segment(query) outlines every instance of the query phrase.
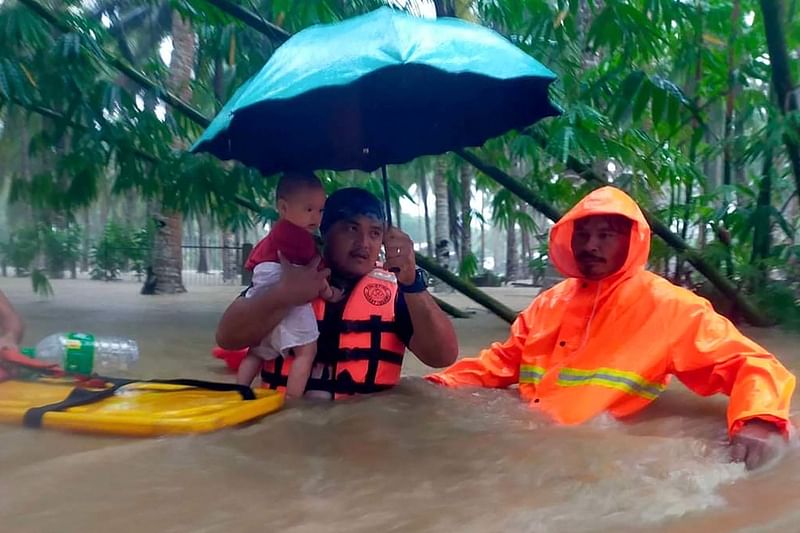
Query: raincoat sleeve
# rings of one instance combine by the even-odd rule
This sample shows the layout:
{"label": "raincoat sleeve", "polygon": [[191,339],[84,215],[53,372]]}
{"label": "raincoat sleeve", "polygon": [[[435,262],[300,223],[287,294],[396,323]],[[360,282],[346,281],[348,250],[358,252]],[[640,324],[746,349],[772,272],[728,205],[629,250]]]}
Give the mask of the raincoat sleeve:
{"label": "raincoat sleeve", "polygon": [[787,436],[790,427],[789,416],[790,401],[795,385],[795,377],[771,354],[762,347],[739,332],[731,322],[714,311],[709,302],[699,298],[680,313],[679,320],[684,324],[672,348],[671,359],[671,372],[690,389],[701,395],[706,396],[722,392],[730,397],[727,415],[729,435],[733,436],[747,420],[757,418],[773,423]]}
{"label": "raincoat sleeve", "polygon": [[426,376],[427,380],[442,385],[452,387],[466,387],[471,386],[493,388],[503,388],[518,383],[520,366],[523,348],[530,331],[530,325],[534,323],[539,298],[536,298],[528,308],[520,314],[511,326],[509,338],[503,343],[496,342],[481,352],[478,358],[465,358],[458,361],[444,371]]}

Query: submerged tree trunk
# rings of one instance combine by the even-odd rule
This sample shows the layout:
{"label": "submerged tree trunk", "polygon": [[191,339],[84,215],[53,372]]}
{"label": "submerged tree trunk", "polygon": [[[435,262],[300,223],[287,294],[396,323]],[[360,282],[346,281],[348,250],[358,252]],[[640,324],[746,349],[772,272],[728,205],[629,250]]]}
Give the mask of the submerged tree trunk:
{"label": "submerged tree trunk", "polygon": [[209,269],[208,264],[208,260],[206,246],[205,223],[203,215],[197,215],[196,219],[198,232],[198,259],[197,272],[203,274],[207,274]]}
{"label": "submerged tree trunk", "polygon": [[[182,282],[182,215],[160,205],[159,208],[153,215],[156,225],[156,230],[153,242],[153,273],[155,277],[155,293],[173,294],[187,291]],[[173,47],[168,84],[170,91],[179,96],[182,101],[189,102],[192,96],[191,80],[195,59],[195,36],[189,21],[183,19],[179,13],[174,12],[172,18],[172,33]],[[176,138],[174,147],[180,149],[185,145],[184,140]]]}
{"label": "submerged tree trunk", "polygon": [[237,268],[236,260],[237,256],[235,242],[235,237],[234,233],[228,230],[224,230],[222,237],[223,253],[223,282],[229,282],[235,280]]}
{"label": "submerged tree trunk", "polygon": [[173,294],[187,291],[182,283],[182,220],[179,214],[163,210],[152,214],[156,229],[153,241],[153,255],[152,259],[155,282],[154,293],[159,294]]}

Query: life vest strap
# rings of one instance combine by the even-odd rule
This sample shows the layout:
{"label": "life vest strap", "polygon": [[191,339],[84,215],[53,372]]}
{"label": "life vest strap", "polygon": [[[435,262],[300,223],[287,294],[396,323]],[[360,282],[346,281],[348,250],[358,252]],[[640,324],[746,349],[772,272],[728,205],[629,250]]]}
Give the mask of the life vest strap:
{"label": "life vest strap", "polygon": [[[378,369],[379,361],[385,357],[387,353],[393,356],[397,355],[382,349],[381,344],[381,330],[380,332],[381,317],[377,315],[372,315],[370,319],[371,326],[370,331],[370,345],[368,356],[368,369],[364,380],[366,385],[374,386]],[[400,354],[400,363],[393,363],[401,366],[403,354]]]}
{"label": "life vest strap", "polygon": [[389,322],[381,321],[379,316],[377,321],[372,317],[368,320],[341,320],[340,333],[365,333],[377,331],[379,332],[398,333],[398,327],[396,321]]}
{"label": "life vest strap", "polygon": [[277,389],[282,386],[285,387],[288,381],[288,377],[283,375],[282,371],[284,364],[284,358],[280,356],[274,359],[274,366],[271,372],[262,368],[261,373],[261,381],[271,389]]}
{"label": "life vest strap", "polygon": [[337,350],[337,361],[355,361],[364,360],[377,362],[382,361],[393,364],[401,365],[403,360],[404,355],[379,348],[353,348],[351,349],[341,349]]}

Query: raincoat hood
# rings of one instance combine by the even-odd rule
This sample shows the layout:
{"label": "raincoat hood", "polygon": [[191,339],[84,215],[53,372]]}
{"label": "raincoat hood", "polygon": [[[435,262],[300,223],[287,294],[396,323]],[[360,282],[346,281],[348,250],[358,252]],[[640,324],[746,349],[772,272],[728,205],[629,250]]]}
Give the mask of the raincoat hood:
{"label": "raincoat hood", "polygon": [[606,186],[592,192],[586,196],[555,224],[550,233],[549,246],[549,253],[551,261],[562,274],[571,278],[582,278],[571,244],[575,221],[585,217],[597,215],[622,215],[634,222],[631,229],[628,257],[622,268],[609,277],[626,276],[644,269],[649,255],[650,247],[651,230],[642,212],[634,200],[623,191],[614,187]]}

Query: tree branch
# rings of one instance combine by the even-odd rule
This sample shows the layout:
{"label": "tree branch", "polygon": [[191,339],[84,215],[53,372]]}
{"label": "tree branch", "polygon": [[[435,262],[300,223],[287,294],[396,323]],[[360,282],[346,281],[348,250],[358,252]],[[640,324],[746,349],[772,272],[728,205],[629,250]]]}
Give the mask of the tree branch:
{"label": "tree branch", "polygon": [[[22,101],[15,98],[6,98],[0,95],[0,100],[4,99],[13,104],[57,122],[70,128],[80,131],[94,131],[94,129],[71,120],[62,114],[49,108],[36,104]],[[139,158],[152,164],[160,164],[161,160],[156,156],[134,146],[125,146],[123,149],[130,150],[132,154]],[[227,197],[234,203],[244,208],[260,213],[262,210],[258,205],[250,200],[238,195]],[[98,133],[103,141],[116,145],[119,144],[118,140],[112,135],[102,129]],[[220,190],[214,190],[220,197],[225,198],[227,196],[220,194]]]}
{"label": "tree branch", "polygon": [[511,323],[516,319],[517,313],[479,289],[469,282],[457,276],[431,259],[419,253],[415,253],[417,264],[434,276],[440,279],[463,294],[492,312],[499,317],[508,322]]}
{"label": "tree branch", "polygon": [[473,153],[466,150],[454,150],[455,154],[472,165],[476,168],[543,214],[551,220],[556,221],[561,218],[562,214],[552,205],[540,197],[531,189],[515,178],[507,174],[498,168],[482,160]]}
{"label": "tree branch", "polygon": [[290,38],[291,34],[282,28],[265,20],[258,15],[246,9],[227,0],[204,0],[228,14],[241,21],[266,36],[277,44],[281,44]]}
{"label": "tree branch", "polygon": [[[127,76],[141,86],[150,90],[157,94],[161,99],[199,125],[206,127],[210,124],[210,120],[199,111],[176,96],[158,84],[152,81],[125,61],[102,49],[93,47],[93,52],[99,55],[100,59]],[[78,33],[83,36],[82,32],[74,29],[67,23],[59,18],[36,0],[19,0],[19,2],[30,9],[41,18],[63,33]]]}

